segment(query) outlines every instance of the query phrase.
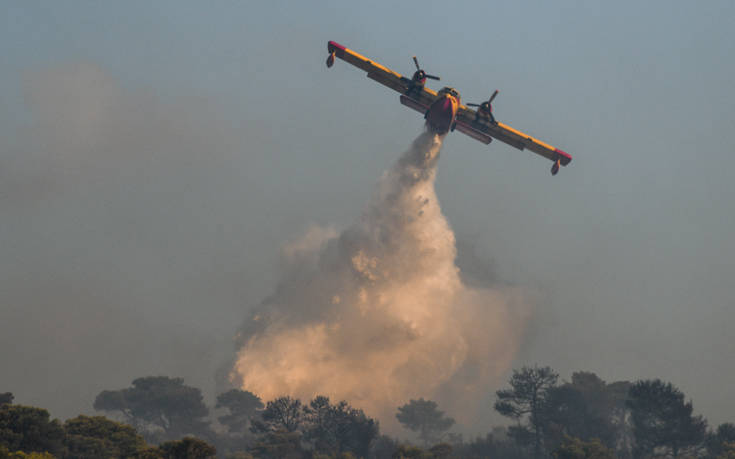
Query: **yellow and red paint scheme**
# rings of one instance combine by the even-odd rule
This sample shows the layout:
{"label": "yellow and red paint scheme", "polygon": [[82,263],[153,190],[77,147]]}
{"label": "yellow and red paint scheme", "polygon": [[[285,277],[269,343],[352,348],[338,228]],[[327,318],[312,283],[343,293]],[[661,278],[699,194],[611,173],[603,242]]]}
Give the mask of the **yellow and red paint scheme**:
{"label": "yellow and red paint scheme", "polygon": [[439,91],[437,100],[431,105],[425,115],[427,128],[440,135],[446,134],[454,125],[457,112],[460,105],[460,96],[454,89],[446,87]]}
{"label": "yellow and red paint scheme", "polygon": [[489,144],[494,138],[520,150],[527,149],[552,161],[551,175],[556,174],[561,166],[567,166],[573,157],[564,151],[530,136],[501,122],[492,122],[489,117],[478,116],[476,111],[462,104],[460,97],[456,90],[446,87],[442,89],[438,93],[424,86],[425,79],[421,81],[407,78],[333,41],[328,41],[329,54],[326,63],[330,68],[337,57],[367,72],[368,77],[400,93],[400,103],[424,114],[427,126],[432,132],[442,135],[455,129],[485,144]]}

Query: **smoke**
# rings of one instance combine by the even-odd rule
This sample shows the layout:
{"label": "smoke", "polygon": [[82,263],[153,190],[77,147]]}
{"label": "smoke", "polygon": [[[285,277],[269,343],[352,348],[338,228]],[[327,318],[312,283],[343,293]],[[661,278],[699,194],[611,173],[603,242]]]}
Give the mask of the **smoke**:
{"label": "smoke", "polygon": [[454,234],[442,212],[434,188],[437,163],[443,138],[426,131],[416,139],[410,149],[382,176],[372,198],[357,222],[339,234],[335,229],[312,228],[301,239],[282,248],[282,277],[275,291],[245,323],[238,337],[239,350],[230,377],[235,384],[268,400],[287,394],[308,400],[318,393],[349,402],[380,419],[384,427],[395,425],[395,408],[412,398],[427,397],[440,401],[440,406],[460,421],[471,422],[480,411],[488,411],[490,406],[477,407],[477,400],[496,388],[516,352],[529,311],[526,299],[520,290],[501,286],[481,288],[464,284],[454,260],[457,252]]}

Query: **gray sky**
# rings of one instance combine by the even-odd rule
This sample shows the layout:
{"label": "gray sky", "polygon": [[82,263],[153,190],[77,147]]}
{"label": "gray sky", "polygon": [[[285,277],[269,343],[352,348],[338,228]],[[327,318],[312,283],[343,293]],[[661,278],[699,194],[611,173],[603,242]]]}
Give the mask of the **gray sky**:
{"label": "gray sky", "polygon": [[502,279],[535,293],[540,300],[516,363],[551,365],[567,378],[572,370],[591,370],[607,380],[659,377],[678,385],[713,424],[735,420],[735,333],[735,195],[732,166],[735,107],[733,48],[735,5],[731,2],[465,2],[455,7],[443,2],[353,3],[220,2],[205,7],[198,2],[53,3],[28,1],[5,4],[0,24],[0,270],[0,391],[13,391],[18,402],[46,407],[62,418],[88,411],[97,392],[127,386],[136,376],[172,374],[213,394],[215,372],[231,354],[233,334],[249,310],[274,289],[279,248],[314,224],[346,227],[358,217],[380,175],[420,132],[423,119],[399,104],[397,96],[344,63],[325,69],[326,41],[337,41],[401,73],[410,73],[414,53],[426,69],[460,91],[464,101],[480,102],[500,88],[494,107],[497,118],[575,155],[572,164],[552,179],[545,160],[498,143],[487,146],[455,133],[446,139],[439,166],[437,189],[442,208],[459,239],[468,241]]}

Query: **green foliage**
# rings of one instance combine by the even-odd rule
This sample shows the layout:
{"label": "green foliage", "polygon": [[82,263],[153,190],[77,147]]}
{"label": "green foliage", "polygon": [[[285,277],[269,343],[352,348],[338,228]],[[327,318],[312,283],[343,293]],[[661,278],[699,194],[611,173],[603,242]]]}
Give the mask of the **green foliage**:
{"label": "green foliage", "polygon": [[63,452],[63,445],[64,431],[58,420],[51,420],[48,411],[43,409],[20,405],[5,405],[0,406],[0,444],[6,447],[9,451],[36,452],[48,452],[58,456]]}
{"label": "green foliage", "polygon": [[[204,417],[208,413],[199,389],[185,386],[181,378],[151,377],[135,379],[130,388],[100,393],[95,401],[95,409],[118,412],[137,425],[174,439],[183,432],[199,431],[212,436],[227,459],[280,458],[344,459],[367,458],[488,458],[521,459],[548,457],[559,459],[611,459],[616,451],[619,457],[706,457],[710,459],[735,459],[735,424],[725,423],[706,434],[706,420],[692,414],[692,405],[676,387],[658,380],[606,383],[593,373],[579,372],[572,375],[571,381],[558,385],[558,375],[549,368],[525,367],[512,373],[510,388],[497,391],[496,411],[518,422],[512,426],[495,429],[483,437],[465,443],[460,435],[445,435],[455,421],[439,411],[436,402],[422,399],[414,400],[398,408],[396,416],[403,426],[418,433],[425,447],[403,446],[388,436],[379,436],[378,423],[344,401],[333,404],[326,396],[317,396],[306,405],[286,395],[264,404],[253,393],[233,389],[217,397],[217,408],[228,411],[218,419],[232,432],[244,435],[217,435],[208,430]],[[0,459],[99,458],[129,457],[138,459],[215,458],[216,448],[203,440],[187,437],[149,448],[134,427],[99,416],[80,416],[66,421],[63,426],[43,409],[12,404],[12,393],[0,394]],[[261,434],[256,440],[245,432],[249,421],[250,431]],[[426,446],[444,437],[450,442]]]}
{"label": "green foliage", "polygon": [[441,437],[455,422],[453,418],[444,416],[444,412],[440,411],[436,402],[421,398],[418,400],[412,400],[407,404],[399,407],[396,416],[399,422],[406,428],[415,432],[419,432],[419,436],[423,441],[425,445],[438,441]]}
{"label": "green foliage", "polygon": [[352,453],[348,452],[343,452],[343,453],[328,455],[330,454],[326,454],[316,453],[312,454],[311,459],[358,459]]}
{"label": "green foliage", "polygon": [[409,445],[401,445],[394,453],[391,457],[393,459],[432,459],[433,455],[429,452],[415,446]]}
{"label": "green foliage", "polygon": [[6,446],[0,445],[0,459],[54,459],[53,455],[47,452],[36,452],[26,453],[22,451],[10,452]]}
{"label": "green foliage", "polygon": [[379,435],[373,442],[371,446],[370,457],[377,458],[387,458],[391,457],[394,452],[398,449],[398,442],[394,439],[386,435]]}
{"label": "green foliage", "polygon": [[707,452],[710,457],[717,457],[725,452],[727,444],[735,444],[735,424],[731,423],[724,423],[719,425],[716,432],[707,433],[706,444]]}
{"label": "green foliage", "polygon": [[723,446],[723,451],[718,455],[716,459],[735,459],[735,442],[726,442]]}
{"label": "green foliage", "polygon": [[216,408],[222,408],[228,410],[228,414],[218,417],[219,422],[226,426],[231,433],[244,432],[253,418],[257,415],[259,410],[262,410],[264,406],[260,398],[250,392],[237,389],[233,389],[229,391],[221,394],[217,398]]}
{"label": "green foliage", "polygon": [[446,459],[452,457],[453,447],[446,443],[440,443],[427,450],[411,445],[401,445],[395,450],[391,457],[393,459]]}
{"label": "green foliage", "polygon": [[676,457],[683,453],[694,453],[701,447],[704,442],[706,428],[706,421],[700,416],[692,416],[692,402],[684,402],[684,394],[670,383],[664,383],[660,379],[654,380],[641,380],[636,382],[630,387],[627,405],[630,410],[635,438],[635,455],[639,457],[657,453],[668,453]]}
{"label": "green foliage", "polygon": [[278,431],[269,431],[259,438],[259,439],[249,452],[255,457],[261,459],[300,459],[306,456],[301,446],[301,435],[297,432],[290,432],[283,430]]}
{"label": "green foliage", "polygon": [[136,459],[164,459],[163,452],[159,448],[155,447],[149,447],[139,452],[133,457]]}
{"label": "green foliage", "polygon": [[527,452],[518,447],[518,443],[509,436],[508,428],[496,427],[492,432],[487,434],[483,437],[478,437],[473,440],[466,442],[458,441],[453,444],[453,457],[468,459],[481,459],[492,458],[515,459],[526,459],[528,456]]}
{"label": "green foliage", "polygon": [[273,432],[281,430],[288,432],[294,432],[300,428],[303,422],[303,417],[301,401],[288,396],[284,396],[268,402],[265,409],[261,413],[261,420],[253,420],[251,430],[258,433]]}
{"label": "green foliage", "polygon": [[440,443],[431,447],[429,451],[434,458],[439,459],[446,459],[451,457],[453,450],[452,446],[447,443]]}
{"label": "green foliage", "polygon": [[544,442],[550,450],[561,444],[566,436],[577,437],[583,440],[600,439],[602,443],[612,448],[623,441],[626,410],[625,403],[630,382],[619,382],[608,385],[593,373],[577,372],[572,375],[572,381],[549,389],[543,414],[544,424],[543,428]]}
{"label": "green foliage", "polygon": [[[520,422],[524,417],[528,417],[525,429],[532,434],[534,445],[534,457],[541,457],[541,441],[543,432],[544,416],[551,389],[557,386],[558,375],[549,367],[529,367],[523,366],[520,371],[514,370],[510,382],[511,389],[497,390],[494,407],[500,414]],[[517,439],[524,438],[519,429]]]}
{"label": "green foliage", "polygon": [[320,453],[337,455],[350,452],[360,457],[367,457],[372,441],[379,435],[378,423],[365,415],[363,411],[352,407],[344,401],[335,405],[330,403],[329,398],[324,396],[317,396],[307,405],[303,408],[305,427],[304,439],[314,444],[314,450]]}
{"label": "green foliage", "polygon": [[129,457],[145,449],[146,445],[142,436],[138,434],[132,426],[113,421],[101,416],[92,417],[81,415],[75,418],[67,420],[64,424],[65,436],[64,442],[69,456],[75,458],[122,457]]}
{"label": "green foliage", "polygon": [[590,441],[584,441],[578,438],[567,436],[561,444],[551,455],[556,459],[615,459],[614,452],[602,444],[597,438]]}
{"label": "green foliage", "polygon": [[216,457],[216,448],[203,440],[192,437],[184,437],[184,439],[162,443],[158,448],[161,452],[164,459],[208,459]]}
{"label": "green foliage", "polygon": [[204,403],[200,389],[184,385],[183,379],[161,376],[139,378],[133,381],[131,388],[112,391],[103,391],[95,399],[94,406],[96,410],[121,413],[129,423],[139,429],[145,429],[150,426],[155,426],[163,430],[168,438],[176,438],[186,434],[207,432],[208,425],[203,418],[208,414],[208,410]]}

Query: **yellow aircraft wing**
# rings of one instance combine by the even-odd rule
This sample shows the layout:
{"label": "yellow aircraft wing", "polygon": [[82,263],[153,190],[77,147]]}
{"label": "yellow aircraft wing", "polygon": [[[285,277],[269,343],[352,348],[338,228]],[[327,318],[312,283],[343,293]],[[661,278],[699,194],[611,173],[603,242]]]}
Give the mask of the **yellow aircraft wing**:
{"label": "yellow aircraft wing", "polygon": [[476,111],[462,104],[458,110],[456,117],[456,129],[484,143],[489,144],[493,137],[520,150],[528,149],[556,163],[551,173],[557,173],[559,165],[565,166],[571,162],[572,158],[568,153],[500,122],[493,124],[487,116],[478,115]]}
{"label": "yellow aircraft wing", "polygon": [[401,102],[409,107],[421,112],[425,112],[437,98],[436,92],[421,85],[417,85],[409,78],[407,78],[333,41],[328,41],[328,50],[330,54],[327,60],[327,66],[331,67],[334,62],[335,56],[367,72],[368,77],[402,94]]}

